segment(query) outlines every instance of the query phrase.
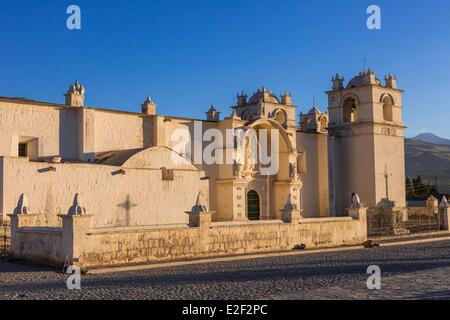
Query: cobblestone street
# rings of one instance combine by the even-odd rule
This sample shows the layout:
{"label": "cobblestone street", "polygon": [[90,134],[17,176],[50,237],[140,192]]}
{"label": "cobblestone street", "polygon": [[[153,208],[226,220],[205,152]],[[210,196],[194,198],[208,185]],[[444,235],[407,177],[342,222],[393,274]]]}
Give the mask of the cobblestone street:
{"label": "cobblestone street", "polygon": [[[24,263],[11,263],[0,260],[0,299],[384,299],[450,299],[450,241],[439,242],[328,253],[318,253],[280,257],[181,266],[163,269],[154,269],[110,274],[86,275],[82,277],[82,290],[75,291],[66,289],[66,276],[57,270],[40,267]],[[382,290],[370,291],[366,288],[367,275],[366,270],[369,265],[379,265],[382,272]]]}

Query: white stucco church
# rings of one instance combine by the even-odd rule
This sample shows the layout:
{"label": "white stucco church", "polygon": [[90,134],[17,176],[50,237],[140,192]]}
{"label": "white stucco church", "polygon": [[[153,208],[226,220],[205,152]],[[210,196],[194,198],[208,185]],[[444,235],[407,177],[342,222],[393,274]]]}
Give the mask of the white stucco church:
{"label": "white stucco church", "polygon": [[[322,112],[314,105],[308,113],[297,118],[296,108],[289,93],[278,96],[263,86],[250,96],[243,92],[239,94],[230,116],[223,118],[213,105],[208,112],[205,120],[188,119],[157,114],[157,105],[149,98],[142,104],[140,112],[126,112],[89,107],[84,104],[85,88],[78,82],[70,86],[63,105],[20,98],[0,97],[0,211],[4,216],[14,212],[22,194],[33,211],[40,213],[44,224],[53,225],[60,223],[56,217],[72,204],[75,193],[83,200],[83,204],[94,216],[95,225],[99,227],[114,226],[155,225],[185,223],[187,219],[185,212],[189,210],[201,193],[213,213],[213,221],[267,220],[280,218],[280,210],[288,201],[301,210],[303,218],[345,215],[353,193],[358,193],[366,206],[375,206],[385,197],[403,206],[405,202],[404,141],[404,128],[402,120],[402,91],[396,87],[396,77],[388,75],[383,84],[371,69],[357,75],[345,85],[342,77],[336,75],[328,92],[328,112]],[[203,131],[214,128],[224,132],[228,129],[255,130],[274,129],[279,132],[279,170],[274,175],[262,175],[257,167],[243,163],[221,164],[192,163],[189,150],[185,153],[175,152],[172,135],[175,130],[184,128],[192,132],[198,124]],[[175,164],[171,160],[175,153],[182,161]],[[199,142],[192,137],[192,148]],[[229,144],[224,149],[237,147]],[[207,143],[199,141],[204,149]]]}

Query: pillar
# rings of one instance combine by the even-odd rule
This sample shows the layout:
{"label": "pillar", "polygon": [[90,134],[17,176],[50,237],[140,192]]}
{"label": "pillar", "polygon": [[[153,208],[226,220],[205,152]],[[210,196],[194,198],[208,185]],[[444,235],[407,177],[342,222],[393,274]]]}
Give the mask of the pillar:
{"label": "pillar", "polygon": [[80,203],[80,198],[79,194],[76,194],[72,205],[67,214],[58,215],[62,220],[62,227],[63,231],[62,238],[62,253],[66,259],[68,258],[71,265],[79,265],[83,262],[79,260],[88,242],[87,236],[87,232],[90,228],[92,217],[92,215],[86,214],[86,210]]}
{"label": "pillar", "polygon": [[211,224],[212,220],[212,214],[215,213],[211,211],[203,212],[194,212],[190,211],[192,212],[187,212],[189,215],[189,227],[209,228]]}
{"label": "pillar", "polygon": [[9,214],[10,222],[10,251],[14,257],[15,256],[20,257],[21,244],[19,230],[26,227],[34,227],[38,226],[39,214]]}
{"label": "pillar", "polygon": [[282,209],[280,209],[281,215],[281,219],[286,223],[291,223],[295,224],[300,222],[301,219],[303,219],[302,214],[302,210],[298,209],[297,205],[293,204],[291,200],[291,195],[290,193],[288,200],[288,201]]}
{"label": "pillar", "polygon": [[87,237],[87,231],[89,230],[92,217],[92,215],[58,215],[62,220],[63,236],[62,243],[62,247],[63,255],[68,258],[72,265],[77,265],[81,262],[80,259],[84,250],[84,247],[88,244]]}
{"label": "pillar", "polygon": [[443,223],[445,231],[446,230],[450,230],[450,206],[445,196],[444,195],[441,202],[439,205],[439,211],[440,215],[443,219]]}

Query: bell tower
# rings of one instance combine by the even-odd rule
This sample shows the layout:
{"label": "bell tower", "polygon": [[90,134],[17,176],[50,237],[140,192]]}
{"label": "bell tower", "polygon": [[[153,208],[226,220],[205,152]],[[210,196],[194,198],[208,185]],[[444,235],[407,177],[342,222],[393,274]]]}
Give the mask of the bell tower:
{"label": "bell tower", "polygon": [[397,206],[405,206],[404,126],[402,119],[402,95],[403,91],[397,88],[395,76],[388,75],[384,84],[376,77],[375,72],[370,69],[357,75],[344,87],[340,76],[336,75],[333,79],[332,91],[327,91],[329,103],[329,122],[328,126],[329,140],[329,154],[330,214],[335,216],[344,215],[354,193],[359,194],[365,206],[374,207],[380,204],[382,200],[388,199],[395,202]]}

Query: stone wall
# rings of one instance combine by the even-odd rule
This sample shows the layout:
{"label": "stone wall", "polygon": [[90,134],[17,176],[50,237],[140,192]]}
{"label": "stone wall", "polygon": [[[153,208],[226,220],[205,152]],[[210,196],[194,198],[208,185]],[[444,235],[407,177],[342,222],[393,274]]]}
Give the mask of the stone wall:
{"label": "stone wall", "polygon": [[63,265],[65,255],[75,263],[87,268],[94,267],[181,260],[220,256],[294,250],[298,246],[304,244],[307,249],[329,247],[335,247],[360,244],[368,238],[364,211],[359,217],[296,219],[291,222],[275,221],[241,222],[223,222],[211,223],[210,214],[197,221],[197,226],[190,225],[180,226],[112,228],[88,228],[90,216],[63,216],[63,230],[56,228],[52,234],[49,230],[35,229],[30,226],[26,227],[22,221],[27,215],[11,215],[13,223],[12,234],[14,239],[12,249],[14,256],[58,266]]}

